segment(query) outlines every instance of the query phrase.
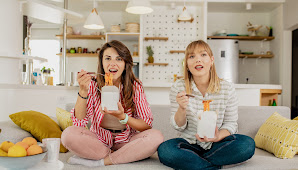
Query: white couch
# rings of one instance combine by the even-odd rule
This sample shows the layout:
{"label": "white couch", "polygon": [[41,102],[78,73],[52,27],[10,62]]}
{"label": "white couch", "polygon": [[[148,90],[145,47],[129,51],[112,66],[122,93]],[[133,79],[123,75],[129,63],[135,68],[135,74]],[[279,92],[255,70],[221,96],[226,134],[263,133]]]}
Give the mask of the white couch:
{"label": "white couch", "polygon": [[[257,132],[260,127],[270,115],[276,111],[280,114],[285,117],[290,118],[290,110],[288,107],[278,106],[274,107],[266,106],[240,106],[239,109],[239,120],[238,118],[239,129],[238,133],[247,135],[253,138]],[[236,169],[298,169],[298,154],[292,159],[281,159],[277,158],[272,154],[260,149],[256,148],[255,155],[249,160],[245,162],[238,165],[226,166],[223,168]],[[169,122],[170,114],[170,106],[162,106],[152,105],[151,108],[154,116],[153,127],[159,130],[164,134],[165,140],[177,137],[177,132],[171,127]],[[100,170],[109,169],[134,169],[138,170],[142,169],[146,170],[159,169],[172,169],[165,166],[159,162],[158,158],[156,153],[148,159],[132,163],[119,165],[113,165],[105,167],[99,167],[94,169],[102,169]],[[69,151],[68,153],[60,153],[60,160],[64,162],[64,170],[71,170],[76,169],[81,170],[90,168],[78,165],[70,165],[66,163],[67,159],[72,155]]]}

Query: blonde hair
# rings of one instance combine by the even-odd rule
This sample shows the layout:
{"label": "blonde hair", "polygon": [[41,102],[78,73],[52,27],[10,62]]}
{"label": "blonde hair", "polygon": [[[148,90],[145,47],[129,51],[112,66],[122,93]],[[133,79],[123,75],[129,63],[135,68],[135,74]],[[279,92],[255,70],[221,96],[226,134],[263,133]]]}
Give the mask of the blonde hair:
{"label": "blonde hair", "polygon": [[[186,49],[185,54],[184,74],[184,78],[186,91],[187,94],[191,94],[192,93],[191,84],[192,75],[187,66],[187,64],[188,56],[193,53],[194,53],[196,47],[197,48],[202,47],[207,52],[210,57],[214,56],[213,55],[212,51],[208,44],[202,40],[197,40],[199,41],[194,41],[189,44]],[[207,92],[210,93],[218,93],[220,90],[220,81],[221,81],[216,72],[215,66],[214,62],[211,66],[210,71],[210,78],[209,85],[207,89]]]}

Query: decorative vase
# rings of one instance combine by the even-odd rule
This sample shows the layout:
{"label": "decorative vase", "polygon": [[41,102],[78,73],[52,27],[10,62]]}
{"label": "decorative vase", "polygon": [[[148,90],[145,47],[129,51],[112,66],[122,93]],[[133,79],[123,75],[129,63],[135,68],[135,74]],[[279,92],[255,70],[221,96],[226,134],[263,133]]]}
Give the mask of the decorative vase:
{"label": "decorative vase", "polygon": [[149,56],[148,59],[149,64],[150,63],[154,63],[154,57],[153,56]]}

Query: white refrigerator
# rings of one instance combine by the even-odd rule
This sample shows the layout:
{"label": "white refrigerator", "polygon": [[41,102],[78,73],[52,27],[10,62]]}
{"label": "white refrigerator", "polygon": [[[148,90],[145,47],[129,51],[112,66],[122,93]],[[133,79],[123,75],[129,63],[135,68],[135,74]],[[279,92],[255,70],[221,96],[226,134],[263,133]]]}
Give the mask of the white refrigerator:
{"label": "white refrigerator", "polygon": [[209,45],[213,53],[214,58],[214,62],[216,70],[217,73],[219,77],[235,84],[239,83],[238,82],[238,71],[239,51],[239,47],[238,40],[233,40],[227,39],[223,40],[215,39],[211,39],[206,41]]}

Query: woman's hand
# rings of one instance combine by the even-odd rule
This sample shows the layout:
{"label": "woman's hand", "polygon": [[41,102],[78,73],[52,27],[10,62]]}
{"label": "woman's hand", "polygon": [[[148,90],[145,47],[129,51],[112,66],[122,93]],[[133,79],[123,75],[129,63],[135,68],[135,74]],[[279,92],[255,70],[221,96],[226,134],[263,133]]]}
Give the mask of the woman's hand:
{"label": "woman's hand", "polygon": [[176,100],[180,107],[184,110],[186,109],[189,102],[189,98],[187,97],[185,92],[184,91],[179,93],[178,93],[176,97]]}
{"label": "woman's hand", "polygon": [[80,73],[79,71],[77,78],[78,76],[77,80],[80,87],[80,90],[79,91],[80,95],[84,97],[88,95],[89,84],[91,81],[91,75],[86,73],[88,72],[82,69]]}
{"label": "woman's hand", "polygon": [[111,111],[107,110],[106,106],[103,111],[101,107],[99,108],[101,112],[101,113],[105,114],[109,114],[119,119],[120,120],[126,119],[125,118],[125,116],[124,109],[121,104],[122,103],[118,102],[118,110],[114,111]]}
{"label": "woman's hand", "polygon": [[195,135],[198,141],[203,142],[219,142],[220,141],[219,136],[219,131],[217,126],[216,126],[214,138],[207,138],[205,135],[204,138],[200,138],[198,134]]}

